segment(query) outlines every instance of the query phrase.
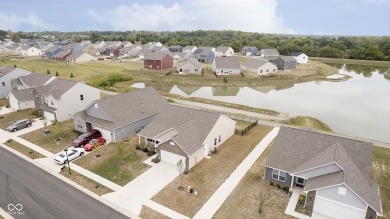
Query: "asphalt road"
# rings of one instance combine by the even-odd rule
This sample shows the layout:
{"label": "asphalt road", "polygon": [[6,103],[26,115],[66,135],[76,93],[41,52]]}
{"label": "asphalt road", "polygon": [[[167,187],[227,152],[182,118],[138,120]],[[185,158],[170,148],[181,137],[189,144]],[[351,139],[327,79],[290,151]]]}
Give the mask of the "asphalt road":
{"label": "asphalt road", "polygon": [[[118,219],[127,217],[113,209],[64,182],[41,169],[0,147],[0,207],[7,212],[13,212],[12,217],[25,219],[29,218],[40,219],[48,219],[52,218],[67,219],[100,219],[113,218]],[[10,207],[12,210],[8,210]]]}

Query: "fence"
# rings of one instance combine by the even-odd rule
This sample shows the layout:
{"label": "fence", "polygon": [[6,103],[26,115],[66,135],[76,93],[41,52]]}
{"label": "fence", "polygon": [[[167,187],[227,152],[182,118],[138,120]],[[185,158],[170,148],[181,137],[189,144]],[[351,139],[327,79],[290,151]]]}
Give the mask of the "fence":
{"label": "fence", "polygon": [[235,134],[243,136],[244,135],[250,130],[258,124],[258,120],[256,120],[256,121],[252,123],[243,129],[242,130],[238,129],[235,129]]}

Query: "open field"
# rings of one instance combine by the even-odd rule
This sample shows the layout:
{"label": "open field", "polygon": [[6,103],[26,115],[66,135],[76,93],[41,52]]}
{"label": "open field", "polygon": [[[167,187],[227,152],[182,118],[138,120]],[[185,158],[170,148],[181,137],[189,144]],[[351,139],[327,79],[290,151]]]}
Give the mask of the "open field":
{"label": "open field", "polygon": [[[129,143],[124,143],[123,141],[114,143],[110,143],[106,145],[95,150],[89,154],[75,161],[75,165],[76,164],[97,174],[111,181],[123,186],[147,170],[150,167],[142,162],[149,157],[144,153],[135,149],[135,146],[138,142],[138,137],[133,134]],[[94,157],[98,154],[102,155],[102,157],[98,159]]]}
{"label": "open field", "polygon": [[92,180],[76,172],[71,170],[71,175],[69,174],[69,170],[66,166],[65,168],[61,170],[60,174],[64,176],[83,187],[91,191],[100,196],[109,193],[114,192],[114,191]]}
{"label": "open field", "polygon": [[9,142],[5,142],[4,144],[9,147],[32,159],[44,158],[45,156],[23,145],[11,139],[11,141]]}
{"label": "open field", "polygon": [[385,216],[380,218],[386,219],[390,219],[390,163],[390,149],[386,148],[378,147],[374,146],[373,149],[373,159],[372,174],[375,181],[379,183],[380,187],[380,192],[384,214],[384,215]]}
{"label": "open field", "polygon": [[143,219],[168,219],[170,218],[166,216],[146,206],[143,206],[142,209],[141,214],[139,216]]}
{"label": "open field", "polygon": [[382,66],[386,67],[390,67],[390,62],[388,61],[382,61],[368,60],[364,60],[346,59],[329,58],[315,57],[311,57],[308,59],[315,61],[326,63],[345,64],[367,65]]}
{"label": "open field", "polygon": [[306,116],[299,116],[286,120],[283,122],[282,123],[289,125],[301,127],[304,127],[313,128],[319,131],[333,132],[332,131],[332,130],[328,125],[321,121],[315,118]]}
{"label": "open field", "polygon": [[9,113],[5,114],[5,118],[1,118],[0,121],[0,128],[4,130],[9,126],[11,122],[23,119],[30,119],[31,121],[37,117],[33,115],[33,112],[36,110],[30,109],[26,109],[28,110],[23,110]]}
{"label": "open field", "polygon": [[183,177],[183,183],[184,189],[191,185],[198,193],[197,197],[189,193],[185,190],[178,190],[177,188],[180,184],[180,177],[178,177],[174,180],[156,195],[153,200],[186,216],[193,217],[196,213],[229,176],[242,161],[253,149],[272,129],[271,127],[259,125],[247,133],[249,134],[242,136],[234,135],[220,146],[219,149],[218,154],[212,154],[210,159],[204,159],[191,169],[190,173]]}
{"label": "open field", "polygon": [[[39,129],[28,133],[21,136],[20,137],[49,151],[53,153],[57,153],[63,150],[72,146],[72,141],[78,137],[77,133],[73,132],[73,120],[69,120],[57,123],[54,125],[47,126],[46,128],[51,130],[51,134],[45,136],[43,133],[44,128]],[[57,143],[54,141],[58,138],[62,138],[61,142]]]}
{"label": "open field", "polygon": [[[267,182],[263,181],[263,178],[265,166],[265,161],[271,150],[271,146],[269,146],[251,168],[225,201],[218,211],[216,213],[213,218],[266,218],[294,218],[284,214],[286,208],[290,197],[282,190],[271,186]],[[260,194],[269,196],[267,197],[261,213],[260,215],[258,209],[260,202]]]}

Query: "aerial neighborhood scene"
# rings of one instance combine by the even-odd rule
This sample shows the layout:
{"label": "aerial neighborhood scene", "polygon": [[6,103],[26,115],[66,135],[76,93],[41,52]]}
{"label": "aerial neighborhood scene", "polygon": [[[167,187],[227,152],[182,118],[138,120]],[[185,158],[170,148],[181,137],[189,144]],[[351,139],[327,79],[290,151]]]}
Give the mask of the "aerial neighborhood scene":
{"label": "aerial neighborhood scene", "polygon": [[390,25],[390,0],[374,0],[287,1],[279,0],[217,0],[79,1],[37,1],[33,3],[23,0],[2,2],[0,8],[0,219],[93,218],[198,219],[225,218],[306,219],[390,219]]}

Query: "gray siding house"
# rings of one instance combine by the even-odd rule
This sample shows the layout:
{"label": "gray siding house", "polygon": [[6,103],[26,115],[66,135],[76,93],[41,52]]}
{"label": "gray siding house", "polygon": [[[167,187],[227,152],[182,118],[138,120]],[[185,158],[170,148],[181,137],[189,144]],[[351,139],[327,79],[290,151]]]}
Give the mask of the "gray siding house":
{"label": "gray siding house", "polygon": [[4,66],[0,66],[0,98],[6,98],[10,92],[11,92],[12,88],[11,82],[21,76],[29,75],[31,72],[21,69],[12,67]]}
{"label": "gray siding house", "polygon": [[242,49],[242,55],[245,56],[250,56],[257,55],[258,51],[257,47],[245,46]]}
{"label": "gray siding house", "polygon": [[73,116],[74,122],[74,128],[79,131],[84,132],[88,131],[92,129],[97,129],[101,132],[103,137],[108,141],[116,142],[132,134],[137,132],[148,125],[157,114],[164,108],[168,106],[168,102],[164,98],[159,95],[157,91],[150,87],[143,89],[118,95],[107,98],[94,101],[83,110],[78,112]]}
{"label": "gray siding house", "polygon": [[168,48],[170,52],[171,51],[172,53],[179,52],[183,52],[183,49],[185,49],[181,46],[177,45],[173,45]]}
{"label": "gray siding house", "polygon": [[276,65],[278,68],[278,70],[289,70],[296,69],[297,61],[294,57],[290,56],[270,56],[272,57],[268,57],[269,61]]}
{"label": "gray siding house", "polygon": [[383,215],[379,186],[371,177],[372,153],[373,148],[372,143],[369,143],[326,134],[293,128],[281,127],[279,132],[273,144],[272,149],[267,159],[264,175],[264,179],[277,185],[288,187],[290,191],[305,195],[305,210],[314,218],[349,218],[360,219],[375,218]]}
{"label": "gray siding house", "polygon": [[198,61],[203,62],[213,62],[213,61],[215,57],[215,53],[213,52],[213,48],[209,47],[203,47],[196,49],[193,53],[193,58],[196,58]]}

